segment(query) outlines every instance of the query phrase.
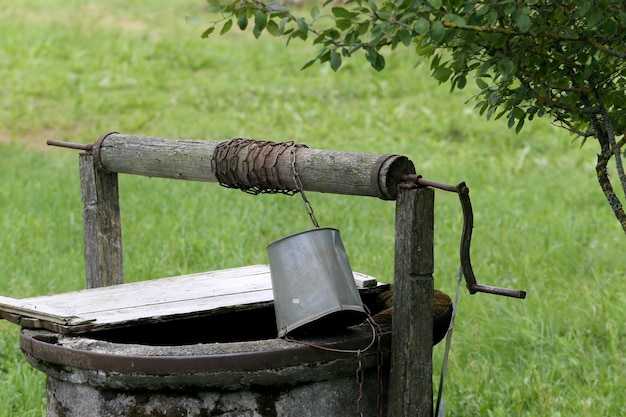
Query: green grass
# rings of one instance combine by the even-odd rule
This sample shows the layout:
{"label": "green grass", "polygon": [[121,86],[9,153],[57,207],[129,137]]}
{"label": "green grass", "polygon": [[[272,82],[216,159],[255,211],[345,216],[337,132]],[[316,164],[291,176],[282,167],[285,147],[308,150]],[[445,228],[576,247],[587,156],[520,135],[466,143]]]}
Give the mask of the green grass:
{"label": "green grass", "polygon": [[[283,41],[237,33],[202,41],[199,36],[205,27],[186,24],[185,15],[209,17],[200,1],[106,2],[52,0],[47,2],[25,1],[1,8],[0,73],[0,295],[22,297],[73,290],[84,287],[81,210],[76,152],[44,147],[46,138],[89,143],[108,130],[153,136],[222,140],[240,136],[278,141],[293,140],[318,148],[408,155],[425,177],[452,183],[463,180],[470,186],[475,215],[473,261],[479,282],[528,290],[528,300],[520,301],[485,295],[461,295],[445,395],[446,407],[450,416],[626,416],[626,330],[624,236],[594,179],[594,144],[581,147],[545,119],[532,122],[517,136],[501,122],[487,122],[472,110],[471,91],[452,93],[430,80],[426,66],[414,67],[413,57],[406,51],[395,52],[383,73],[375,73],[363,59],[348,61],[337,75],[322,65],[298,71],[315,50],[296,41],[286,50]],[[126,278],[131,281],[266,261],[265,246],[277,238],[311,227],[299,197],[248,195],[209,184],[121,176],[120,180]],[[340,228],[353,268],[389,281],[393,275],[394,204],[372,198],[309,194],[321,225]],[[45,408],[44,378],[27,364],[18,348],[17,326],[0,321],[0,416],[40,416]],[[456,196],[437,192],[435,238],[437,288],[454,293],[461,218]],[[435,349],[436,370],[443,352],[441,345]]]}

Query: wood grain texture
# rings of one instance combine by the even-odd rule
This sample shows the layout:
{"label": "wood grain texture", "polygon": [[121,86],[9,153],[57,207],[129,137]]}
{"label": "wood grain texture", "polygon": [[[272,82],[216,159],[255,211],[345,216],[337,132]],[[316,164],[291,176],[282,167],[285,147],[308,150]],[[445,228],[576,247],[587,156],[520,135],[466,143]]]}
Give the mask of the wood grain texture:
{"label": "wood grain texture", "polygon": [[[6,316],[8,320],[22,324],[21,319],[38,319],[40,326],[62,333],[80,333],[149,322],[174,320],[180,318],[204,317],[220,313],[237,310],[250,306],[273,303],[273,293],[269,265],[252,265],[243,267],[220,270],[82,290],[72,292],[22,299],[0,297],[0,311],[11,314]],[[374,279],[366,275],[354,272],[355,278],[364,279]]]}
{"label": "wood grain texture", "polygon": [[80,180],[82,199],[84,206],[83,212],[84,234],[84,246],[87,288],[92,288],[123,283],[122,237],[117,174],[104,171],[96,166],[93,155],[89,153],[79,155]]}
{"label": "wood grain texture", "polygon": [[392,359],[389,392],[389,417],[414,417],[425,416],[432,417],[433,411],[432,372],[433,314],[433,284],[434,192],[431,188],[399,189],[396,213],[396,235],[392,340]]}
{"label": "wood grain texture", "polygon": [[[218,182],[211,164],[211,160],[216,147],[222,142],[198,140],[166,139],[151,137],[117,134],[110,134],[102,142],[98,151],[100,162],[107,171],[118,173],[125,173],[145,176],[197,181]],[[300,176],[304,190],[317,192],[378,197],[382,194],[387,199],[395,199],[396,187],[400,180],[400,176],[414,167],[406,157],[395,155],[386,159],[382,165],[377,163],[384,155],[375,154],[321,150],[299,147],[296,152],[296,168]],[[289,152],[285,152],[276,159],[276,168],[282,184],[288,189],[296,189]],[[241,160],[247,156],[247,148],[241,150]],[[274,158],[268,158],[266,162],[271,165]],[[241,162],[237,172],[242,173]],[[241,175],[241,181],[246,182],[245,176]]]}

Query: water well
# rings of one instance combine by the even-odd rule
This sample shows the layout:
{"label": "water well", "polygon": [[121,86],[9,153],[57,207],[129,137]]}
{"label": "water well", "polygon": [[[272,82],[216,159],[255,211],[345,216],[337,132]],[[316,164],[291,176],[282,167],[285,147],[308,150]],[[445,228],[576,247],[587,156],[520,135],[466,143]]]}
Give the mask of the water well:
{"label": "water well", "polygon": [[[376,416],[384,394],[381,390],[388,378],[390,341],[389,332],[380,333],[372,345],[372,330],[368,324],[353,327],[332,335],[305,338],[317,347],[277,338],[272,306],[263,307],[207,318],[183,320],[76,335],[65,335],[45,330],[22,329],[20,336],[21,347],[28,361],[47,376],[47,417],[179,416],[192,417],[208,416],[293,417],[320,416],[336,417],[357,416]],[[355,351],[372,346],[357,357]],[[379,367],[379,354],[385,359]],[[360,365],[363,377],[356,375]]]}
{"label": "water well", "polygon": [[[441,184],[428,184],[416,174],[414,164],[404,156],[315,150],[302,145],[237,139],[223,143],[200,140],[175,140],[108,133],[92,145],[54,143],[83,150],[79,158],[85,236],[86,290],[19,300],[0,296],[0,317],[21,325],[20,343],[28,362],[47,375],[48,417],[235,416],[266,417],[291,416],[433,416],[432,380],[434,192],[430,187],[440,188]],[[374,329],[367,324],[334,329],[332,320],[311,332],[278,339],[269,267],[253,266],[124,284],[118,174],[212,182],[253,193],[260,190],[286,193],[310,191],[396,200],[393,320],[393,341],[391,326]],[[466,188],[458,190],[465,218],[460,265],[470,273],[469,242],[471,235],[471,208]],[[372,313],[376,312],[374,300],[384,285],[360,290],[360,297]],[[503,293],[499,288],[477,285],[474,279],[469,291]],[[305,205],[313,221],[312,206]],[[502,295],[520,296],[508,290]],[[448,330],[445,322],[440,335]]]}
{"label": "water well", "polygon": [[[20,345],[29,363],[47,376],[47,417],[182,416],[252,416],[256,417],[301,416],[378,416],[384,405],[390,360],[390,327],[383,324],[375,326],[368,321],[348,327],[344,325],[333,326],[327,320],[322,327],[314,321],[283,338],[278,338],[269,265],[252,265],[243,267],[109,286],[17,300],[0,296],[0,317],[21,325]],[[380,308],[379,295],[389,287],[354,271],[354,278],[361,286],[357,295],[373,314]]]}

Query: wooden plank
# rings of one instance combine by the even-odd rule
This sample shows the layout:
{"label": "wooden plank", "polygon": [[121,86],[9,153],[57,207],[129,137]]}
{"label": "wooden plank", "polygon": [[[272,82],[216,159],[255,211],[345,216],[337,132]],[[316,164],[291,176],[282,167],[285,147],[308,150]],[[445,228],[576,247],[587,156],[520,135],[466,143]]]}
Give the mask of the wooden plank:
{"label": "wooden plank", "polygon": [[[259,305],[273,302],[273,293],[269,265],[253,265],[244,267],[228,269],[83,290],[59,294],[28,298],[20,300],[4,297],[0,297],[0,310],[4,313],[1,317],[26,327],[42,327],[62,333],[76,333],[123,326],[134,323],[171,320],[182,317],[194,317],[207,316],[231,309],[240,309],[245,306]],[[354,272],[355,278],[373,280],[369,276]]]}
{"label": "wooden plank", "polygon": [[87,314],[110,310],[118,310],[139,305],[155,305],[182,300],[191,301],[200,299],[204,297],[213,297],[245,291],[271,289],[271,281],[268,265],[256,265],[245,267],[178,276],[97,288],[31,298],[31,302],[40,302],[63,309],[72,311],[74,315],[82,316]]}
{"label": "wooden plank", "polygon": [[76,316],[67,311],[56,306],[45,304],[38,300],[33,301],[30,299],[17,299],[0,296],[0,310],[15,315],[28,317],[34,319],[44,320],[62,324],[66,324],[71,320],[76,318]]}
{"label": "wooden plank", "polygon": [[433,417],[432,367],[433,298],[434,286],[433,278],[434,260],[433,248],[434,232],[434,191],[428,187],[419,189],[400,189],[398,194],[396,216],[396,235],[392,337],[392,349],[388,417]]}

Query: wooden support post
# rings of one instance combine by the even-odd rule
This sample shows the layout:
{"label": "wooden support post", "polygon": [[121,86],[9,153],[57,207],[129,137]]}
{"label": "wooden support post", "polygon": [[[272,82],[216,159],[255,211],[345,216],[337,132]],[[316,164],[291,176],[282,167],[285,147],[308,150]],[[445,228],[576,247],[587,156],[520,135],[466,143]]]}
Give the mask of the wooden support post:
{"label": "wooden support post", "polygon": [[119,284],[123,283],[122,244],[117,174],[112,174],[97,167],[92,153],[82,153],[79,158],[80,179],[82,199],[84,206],[83,214],[84,230],[84,250],[85,256],[87,288],[92,288]]}
{"label": "wooden support post", "polygon": [[396,210],[396,226],[393,319],[392,332],[392,350],[388,413],[388,417],[433,417],[432,363],[433,329],[433,297],[434,285],[433,281],[434,259],[433,243],[434,235],[434,192],[431,188],[399,189]]}

